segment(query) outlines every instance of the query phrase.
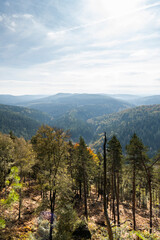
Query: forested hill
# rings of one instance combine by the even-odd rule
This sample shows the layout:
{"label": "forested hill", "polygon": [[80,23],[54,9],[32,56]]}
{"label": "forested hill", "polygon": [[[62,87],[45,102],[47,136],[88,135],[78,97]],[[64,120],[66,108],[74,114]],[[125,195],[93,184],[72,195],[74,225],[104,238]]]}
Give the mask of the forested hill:
{"label": "forested hill", "polygon": [[[144,144],[149,147],[150,154],[152,155],[160,149],[160,105],[140,106],[140,107],[125,109],[127,106],[130,107],[127,103],[116,100],[102,95],[98,95],[76,94],[71,97],[72,94],[56,94],[53,98],[58,100],[53,103],[52,96],[50,100],[51,108],[50,109],[46,99],[46,111],[50,111],[54,114],[49,115],[36,110],[23,107],[4,105],[0,104],[0,131],[3,133],[8,133],[12,130],[15,135],[19,137],[22,136],[26,139],[30,139],[35,133],[40,125],[46,124],[67,130],[70,130],[71,138],[74,142],[78,141],[80,136],[84,137],[87,143],[93,143],[95,148],[97,149],[102,146],[101,136],[106,131],[108,138],[111,138],[115,133],[120,141],[124,150],[134,132],[141,138]],[[116,113],[108,114],[111,112],[115,112]],[[119,111],[124,108],[125,110]],[[42,99],[38,101],[44,100]]]}
{"label": "forested hill", "polygon": [[[72,141],[78,141],[81,135],[85,138],[87,143],[89,143],[92,141],[94,133],[92,124],[87,123],[88,119],[119,111],[134,106],[123,101],[115,99],[106,95],[98,94],[67,94],[61,93],[52,96],[31,100],[33,101],[28,101],[22,104],[28,108],[14,106],[10,106],[0,105],[1,112],[5,110],[5,114],[3,113],[0,117],[3,124],[0,129],[4,133],[8,133],[8,129],[13,130],[15,134],[21,135],[26,138],[27,133],[24,134],[23,127],[27,128],[22,124],[27,122],[26,117],[32,118],[32,126],[33,124],[33,120],[35,120],[42,124],[47,124],[68,130],[69,128],[71,135]],[[20,117],[26,119],[21,121],[18,125],[16,120],[10,122],[10,119],[13,119],[12,113],[14,115],[14,119]],[[15,103],[18,99],[16,96],[14,100],[12,95],[8,98],[9,103],[12,99]],[[0,100],[6,100],[8,96],[0,96]],[[35,133],[31,127],[29,131],[29,136],[31,136],[32,132]],[[18,103],[20,105],[22,100],[26,99],[21,96]],[[6,114],[7,110],[8,117],[8,121],[4,121]],[[27,99],[34,97],[32,96],[28,96]],[[40,111],[47,113],[43,115]],[[12,127],[15,125],[14,129]]]}
{"label": "forested hill", "polygon": [[47,114],[39,112],[39,111],[31,109],[21,107],[4,105],[0,104],[0,132],[8,134],[11,130],[16,136],[20,137],[22,136],[26,139],[30,139],[36,132],[39,127],[42,123],[48,123],[51,119]]}
{"label": "forested hill", "polygon": [[76,111],[76,115],[81,118],[81,119],[86,120],[90,118],[100,116],[106,114],[120,111],[126,109],[130,107],[133,107],[133,105],[128,103],[124,101],[115,99],[107,95],[97,94],[65,94],[62,93],[58,94],[41,99],[29,102],[22,105],[24,106],[35,109],[45,112],[49,114],[56,119],[60,117],[64,116],[64,114],[68,114],[69,112]]}
{"label": "forested hill", "polygon": [[131,136],[135,133],[141,138],[144,144],[149,147],[150,156],[157,152],[156,151],[160,149],[160,105],[152,105],[148,106],[142,106],[122,111],[123,112],[111,114],[92,119],[90,121],[95,128],[95,138],[94,147],[98,149],[98,148],[102,146],[102,135],[105,130],[109,139],[115,134],[120,141],[124,151],[126,144],[129,143]]}
{"label": "forested hill", "polygon": [[137,99],[135,102],[135,104],[140,106],[141,105],[147,105],[160,104],[160,95],[152,95],[154,96],[149,96]]}

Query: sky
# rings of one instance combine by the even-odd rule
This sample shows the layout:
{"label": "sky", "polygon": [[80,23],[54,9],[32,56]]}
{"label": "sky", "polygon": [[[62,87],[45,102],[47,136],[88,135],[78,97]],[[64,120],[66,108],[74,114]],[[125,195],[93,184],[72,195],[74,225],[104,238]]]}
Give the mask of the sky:
{"label": "sky", "polygon": [[124,94],[153,95],[160,94],[160,0],[70,0],[0,0],[0,94],[10,94],[14,95],[35,94],[52,95],[60,92],[71,93],[91,93]]}

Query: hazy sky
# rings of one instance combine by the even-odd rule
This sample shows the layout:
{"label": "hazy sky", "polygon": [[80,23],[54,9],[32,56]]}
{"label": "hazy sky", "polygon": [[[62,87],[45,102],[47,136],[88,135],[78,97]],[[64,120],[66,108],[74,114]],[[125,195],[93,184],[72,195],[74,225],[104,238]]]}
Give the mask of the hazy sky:
{"label": "hazy sky", "polygon": [[53,94],[61,92],[115,93],[146,94],[160,94],[160,1],[150,0],[0,0],[0,94],[11,94],[15,95],[26,94]]}

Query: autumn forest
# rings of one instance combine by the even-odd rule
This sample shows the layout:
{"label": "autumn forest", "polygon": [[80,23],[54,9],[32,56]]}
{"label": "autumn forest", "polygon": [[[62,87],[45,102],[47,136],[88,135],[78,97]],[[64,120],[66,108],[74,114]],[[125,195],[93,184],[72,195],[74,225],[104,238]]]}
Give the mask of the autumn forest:
{"label": "autumn forest", "polygon": [[160,169],[160,153],[157,153],[153,158],[149,158],[147,154],[147,149],[139,137],[134,133],[125,148],[127,153],[125,155],[122,151],[121,143],[114,134],[111,139],[107,139],[106,133],[103,134],[103,143],[100,151],[96,152],[87,145],[83,137],[80,137],[77,143],[71,142],[69,132],[57,128],[53,128],[47,125],[42,125],[33,137],[28,141],[23,138],[18,138],[11,132],[8,134],[0,134],[0,169],[1,173],[0,178],[0,229],[1,227],[0,239],[33,239],[50,240],[55,239],[59,240],[82,239],[159,239],[160,213],[160,188],[159,190],[160,179],[159,175]]}

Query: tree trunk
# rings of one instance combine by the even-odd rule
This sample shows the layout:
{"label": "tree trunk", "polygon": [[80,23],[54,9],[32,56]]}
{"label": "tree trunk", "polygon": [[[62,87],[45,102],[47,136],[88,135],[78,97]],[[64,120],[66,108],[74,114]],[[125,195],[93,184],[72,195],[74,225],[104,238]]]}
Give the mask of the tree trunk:
{"label": "tree trunk", "polygon": [[6,181],[6,174],[7,176],[6,169],[6,160],[4,160],[4,179],[5,193],[5,200],[7,195]]}
{"label": "tree trunk", "polygon": [[82,196],[82,189],[81,185],[82,185],[80,180],[79,184],[80,196],[80,200]]}
{"label": "tree trunk", "polygon": [[88,217],[87,202],[87,188],[86,173],[86,169],[84,161],[83,161],[82,165],[83,163],[83,180],[84,194],[84,199],[85,213],[86,218],[88,221]]}
{"label": "tree trunk", "polygon": [[132,203],[132,207],[133,221],[133,229],[136,230],[136,226],[135,213],[135,196],[136,192],[135,179],[135,165],[134,163],[133,172],[133,188]]}
{"label": "tree trunk", "polygon": [[115,174],[113,169],[112,174],[112,210],[114,222],[115,225],[116,223],[115,208]]}
{"label": "tree trunk", "polygon": [[101,177],[101,199],[102,201],[103,192],[102,194],[103,184],[102,175]]}
{"label": "tree trunk", "polygon": [[20,187],[19,194],[19,212],[18,217],[19,221],[21,217],[21,213],[22,199],[22,192]]}
{"label": "tree trunk", "polygon": [[105,133],[104,148],[104,189],[103,196],[104,210],[104,214],[106,219],[107,225],[108,234],[109,236],[109,240],[113,240],[113,235],[111,226],[110,221],[108,215],[106,203],[106,145],[107,141],[106,137],[106,133]]}
{"label": "tree trunk", "polygon": [[[84,175],[84,198],[85,212],[85,216],[88,221],[88,216],[87,203],[87,195],[86,182],[86,178]],[[85,173],[84,172],[84,174],[85,174]]]}
{"label": "tree trunk", "polygon": [[139,208],[141,208],[141,186],[139,184]]}
{"label": "tree trunk", "polygon": [[56,192],[54,190],[53,193],[50,189],[50,208],[51,214],[50,227],[50,231],[49,240],[52,240],[52,236],[53,228],[54,215],[55,201]]}
{"label": "tree trunk", "polygon": [[[19,191],[19,213],[18,218],[20,221],[21,216],[21,212],[22,202],[22,188],[20,188]],[[22,171],[20,171],[20,184],[22,181]]]}
{"label": "tree trunk", "polygon": [[116,193],[117,205],[117,220],[118,226],[120,226],[120,222],[119,209],[119,170],[117,173],[117,189]]}
{"label": "tree trunk", "polygon": [[149,173],[148,178],[149,178],[148,181],[149,188],[150,202],[150,235],[152,232],[152,190],[151,181],[151,177]]}
{"label": "tree trunk", "polygon": [[100,187],[100,176],[98,174],[98,181],[97,185],[98,193],[98,198],[99,200]]}

